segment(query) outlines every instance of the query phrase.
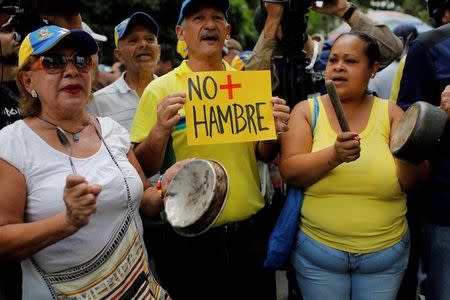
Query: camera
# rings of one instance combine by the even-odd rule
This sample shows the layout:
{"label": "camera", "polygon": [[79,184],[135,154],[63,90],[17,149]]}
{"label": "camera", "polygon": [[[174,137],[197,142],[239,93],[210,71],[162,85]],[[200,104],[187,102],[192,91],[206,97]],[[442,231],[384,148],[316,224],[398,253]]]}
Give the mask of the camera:
{"label": "camera", "polygon": [[81,0],[75,0],[65,1],[57,0],[0,0],[0,12],[12,15],[12,17],[8,25],[14,27],[17,34],[15,38],[18,42],[30,32],[35,30],[43,26],[47,25],[46,21],[42,19],[41,14],[48,15],[62,15],[73,16],[79,14],[81,10]]}
{"label": "camera", "polygon": [[273,62],[278,72],[279,82],[279,86],[275,92],[286,100],[289,106],[292,107],[299,101],[305,98],[311,92],[312,80],[312,75],[307,73],[306,68],[309,62],[303,49],[308,37],[306,32],[308,19],[307,14],[310,7],[317,1],[293,0],[261,0],[261,4],[262,15],[266,17],[264,2],[285,4],[283,18],[281,22],[282,36],[278,43]]}
{"label": "camera", "polygon": [[312,0],[261,0],[260,5],[263,16],[266,16],[264,2],[273,3],[277,3],[285,5],[281,27],[283,35],[277,46],[277,53],[274,57],[273,61],[279,74],[279,89],[274,92],[283,97],[287,100],[288,104],[292,107],[299,101],[307,98],[307,96],[316,92],[313,79],[314,73],[312,69],[305,69],[311,63],[307,58],[304,50],[304,46],[308,38],[307,31],[308,15],[309,9],[313,7],[318,8],[326,7],[328,5],[335,5],[338,0],[324,0],[320,1]]}

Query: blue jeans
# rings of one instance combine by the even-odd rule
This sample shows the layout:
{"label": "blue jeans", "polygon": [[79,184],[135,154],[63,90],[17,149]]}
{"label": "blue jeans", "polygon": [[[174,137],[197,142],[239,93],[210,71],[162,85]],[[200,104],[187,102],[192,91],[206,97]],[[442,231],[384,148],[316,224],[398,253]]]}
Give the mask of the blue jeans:
{"label": "blue jeans", "polygon": [[400,242],[387,249],[367,254],[355,254],[335,249],[314,240],[299,230],[295,247],[291,258],[296,274],[296,278],[303,296],[304,300],[326,299],[341,300],[355,299],[362,300],[369,299],[380,300],[395,299],[405,270],[407,266],[410,248],[409,231]]}
{"label": "blue jeans", "polygon": [[427,275],[424,286],[424,288],[426,299],[437,300],[446,300],[450,299],[450,227],[435,225],[428,223],[424,223],[422,229],[423,253],[424,270]]}

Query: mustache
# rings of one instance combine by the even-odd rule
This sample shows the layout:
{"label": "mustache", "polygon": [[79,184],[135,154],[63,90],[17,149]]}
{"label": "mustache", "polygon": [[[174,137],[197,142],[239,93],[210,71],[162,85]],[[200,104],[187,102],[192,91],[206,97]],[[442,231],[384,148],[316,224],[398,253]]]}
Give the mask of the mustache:
{"label": "mustache", "polygon": [[219,39],[219,37],[218,33],[210,32],[205,32],[200,35],[200,38],[201,40],[206,39]]}

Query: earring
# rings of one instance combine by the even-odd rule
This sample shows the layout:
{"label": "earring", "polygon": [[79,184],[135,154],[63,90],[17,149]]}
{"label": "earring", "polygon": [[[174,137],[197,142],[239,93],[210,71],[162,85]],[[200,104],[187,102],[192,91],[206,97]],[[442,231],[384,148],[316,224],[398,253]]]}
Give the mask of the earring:
{"label": "earring", "polygon": [[37,98],[38,97],[37,92],[33,89],[32,88],[31,93],[32,98]]}

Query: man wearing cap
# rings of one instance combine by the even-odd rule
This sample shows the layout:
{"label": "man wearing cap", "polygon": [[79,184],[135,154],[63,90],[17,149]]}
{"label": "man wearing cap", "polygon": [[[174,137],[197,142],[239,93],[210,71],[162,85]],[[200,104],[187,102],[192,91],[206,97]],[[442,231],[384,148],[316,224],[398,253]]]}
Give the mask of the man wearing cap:
{"label": "man wearing cap", "polygon": [[[256,163],[256,157],[265,161],[271,160],[276,154],[278,147],[277,141],[266,143],[243,142],[239,143],[188,146],[186,134],[183,106],[187,98],[183,91],[183,74],[200,71],[230,71],[234,70],[222,58],[222,51],[225,40],[230,35],[230,26],[227,21],[228,0],[214,1],[184,0],[176,29],[178,39],[186,42],[190,58],[183,61],[179,67],[151,82],[145,90],[137,109],[135,118],[130,133],[132,141],[136,144],[135,151],[147,175],[162,171],[177,161],[192,157],[215,160],[221,163],[227,171],[229,179],[229,192],[226,205],[211,229],[203,234],[195,237],[182,237],[171,231],[167,231],[165,250],[167,259],[165,261],[155,260],[157,270],[163,285],[175,299],[275,299],[275,286],[274,273],[262,269],[270,227],[267,221],[264,200],[259,189],[259,178]],[[289,110],[283,99],[272,97],[277,132],[283,132],[288,130],[286,123],[289,117]]]}
{"label": "man wearing cap", "polygon": [[102,89],[94,93],[94,100],[89,109],[96,114],[100,116],[108,116],[115,120],[129,131],[131,126],[135,111],[144,88],[155,78],[154,71],[160,56],[160,47],[157,40],[158,36],[159,28],[157,24],[152,17],[145,13],[141,12],[136,12],[116,26],[114,33],[116,48],[114,51],[115,56],[122,64],[126,66],[126,71],[116,81]]}

